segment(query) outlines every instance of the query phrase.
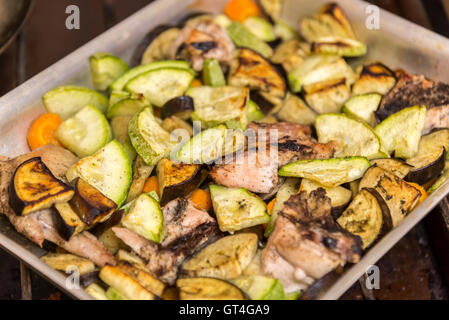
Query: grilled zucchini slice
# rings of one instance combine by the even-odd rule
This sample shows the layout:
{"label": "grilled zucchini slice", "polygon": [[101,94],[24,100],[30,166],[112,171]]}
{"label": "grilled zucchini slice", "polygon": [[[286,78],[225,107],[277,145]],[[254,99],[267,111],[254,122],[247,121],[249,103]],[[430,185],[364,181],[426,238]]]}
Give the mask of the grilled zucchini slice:
{"label": "grilled zucchini slice", "polygon": [[321,114],[326,113],[339,113],[343,105],[350,97],[350,88],[345,78],[341,78],[339,79],[333,79],[315,83],[308,85],[304,85],[305,100],[311,108]]}
{"label": "grilled zucchini slice", "polygon": [[108,297],[106,296],[106,292],[101,286],[96,283],[93,283],[91,284],[85,288],[86,293],[87,293],[95,299],[98,300],[108,300]]}
{"label": "grilled zucchini slice", "polygon": [[112,82],[113,82],[127,71],[129,70],[129,66],[120,58],[110,54],[106,53],[99,52],[91,56],[89,60],[90,64],[91,72],[92,79],[94,88],[97,90],[103,91],[107,89]]}
{"label": "grilled zucchini slice", "polygon": [[443,171],[442,173],[432,186],[429,188],[428,192],[431,193],[433,192],[443,184],[449,177],[449,170],[446,164],[446,168]]}
{"label": "grilled zucchini slice", "polygon": [[186,94],[186,95],[191,96],[194,101],[194,107],[195,111],[192,114],[192,120],[196,120],[201,121],[202,127],[207,128],[214,127],[221,124],[225,124],[228,128],[235,129],[245,129],[248,122],[246,112],[247,114],[247,106],[249,98],[249,91],[247,88],[226,86],[220,87],[214,87],[202,86],[200,87],[190,88]]}
{"label": "grilled zucchini slice", "polygon": [[56,203],[63,203],[68,201],[74,196],[74,190],[55,177],[43,162],[40,157],[35,157],[24,162],[17,167],[12,177],[9,189],[9,204],[16,214],[24,216],[37,211],[51,207]]}
{"label": "grilled zucchini slice", "polygon": [[128,128],[129,122],[132,117],[130,116],[115,116],[110,122],[110,124],[112,131],[113,138],[120,143],[127,154],[130,160],[130,162],[134,162],[137,156],[137,154],[132,144],[128,134]]}
{"label": "grilled zucchini slice", "polygon": [[311,48],[313,52],[317,53],[332,54],[336,54],[340,56],[347,57],[359,57],[365,55],[367,51],[367,46],[363,43],[359,41],[352,39],[347,38],[327,37],[322,37],[313,42]]}
{"label": "grilled zucchini slice", "polygon": [[340,186],[331,188],[325,187],[320,184],[310,180],[306,179],[302,179],[301,184],[299,191],[300,192],[304,191],[308,194],[313,191],[322,188],[326,191],[326,195],[330,198],[331,202],[332,211],[332,215],[334,219],[338,218],[345,209],[352,198],[352,191]]}
{"label": "grilled zucchini slice", "polygon": [[353,86],[352,91],[353,95],[360,95],[370,93],[376,93],[384,95],[390,91],[396,83],[396,79],[394,73],[387,67],[381,63],[378,62],[371,64],[363,66],[363,67],[358,78],[355,82]]}
{"label": "grilled zucchini slice", "polygon": [[279,171],[280,176],[296,177],[305,178],[321,184],[326,187],[335,187],[348,182],[356,180],[362,177],[371,164],[365,157],[346,157],[344,158],[337,158],[322,160],[300,160],[282,167]]}
{"label": "grilled zucchini slice", "polygon": [[419,144],[418,151],[416,156],[407,160],[408,164],[414,167],[409,173],[405,180],[418,183],[418,184],[423,185],[435,178],[442,172],[445,166],[446,154],[449,147],[449,129],[442,129],[429,134],[422,137]]}
{"label": "grilled zucchini slice", "polygon": [[281,282],[277,279],[257,275],[255,276],[241,276],[236,279],[232,280],[232,284],[233,283],[248,295],[251,300],[285,300],[285,295],[283,287]]}
{"label": "grilled zucchini slice", "polygon": [[216,214],[218,224],[221,231],[226,232],[224,231],[232,232],[253,226],[266,223],[270,220],[267,210],[265,202],[245,189],[241,188],[229,188],[217,185],[210,185],[209,187],[215,214]]}
{"label": "grilled zucchini slice", "polygon": [[46,93],[43,97],[43,104],[48,112],[57,114],[64,120],[65,120],[71,117],[87,105],[92,105],[103,113],[105,112],[108,106],[108,99],[103,95],[93,90],[84,87],[74,86],[60,86]]}
{"label": "grilled zucchini slice", "polygon": [[128,213],[125,213],[121,222],[123,226],[147,239],[160,244],[165,236],[164,219],[162,211],[158,202],[152,197],[146,194],[142,194],[134,201]]}
{"label": "grilled zucchini slice", "polygon": [[68,149],[81,158],[91,155],[108,143],[112,138],[112,133],[108,122],[104,115],[95,107],[90,104],[82,109],[73,116],[61,123],[55,133],[56,138]]}
{"label": "grilled zucchini slice", "polygon": [[158,164],[156,170],[158,179],[160,200],[161,204],[163,205],[178,197],[184,197],[197,188],[202,181],[203,176],[200,165],[196,164],[191,164],[175,163],[171,160],[167,159],[162,159]]}
{"label": "grilled zucchini slice", "polygon": [[245,300],[245,294],[237,287],[229,282],[218,279],[202,277],[200,278],[182,278],[177,280],[176,285],[179,290],[179,296],[181,300]]}
{"label": "grilled zucchini slice", "polygon": [[63,222],[61,227],[59,225],[58,231],[59,235],[68,241],[72,237],[80,233],[88,228],[88,224],[84,223],[78,215],[72,208],[69,203],[55,203],[55,208],[58,212]]}
{"label": "grilled zucchini slice", "polygon": [[263,18],[255,16],[251,16],[243,21],[243,25],[252,33],[261,40],[265,42],[270,42],[276,40],[276,36],[275,34],[273,25],[269,22]]}
{"label": "grilled zucchini slice", "polygon": [[288,94],[287,97],[278,111],[277,110],[276,116],[279,120],[292,122],[305,125],[311,125],[315,123],[316,118],[318,115],[314,110],[310,109],[307,105],[301,98],[297,96],[292,94]]}
{"label": "grilled zucchini slice", "polygon": [[144,40],[146,47],[140,59],[140,64],[144,65],[150,63],[154,61],[158,61],[168,59],[171,57],[171,48],[173,43],[179,35],[180,31],[179,28],[159,26],[152,30],[146,35]]}
{"label": "grilled zucchini slice", "polygon": [[390,116],[374,128],[377,135],[380,139],[384,150],[388,153],[394,152],[395,158],[412,158],[418,153],[419,143],[424,126],[426,117],[426,106],[415,106],[413,107],[406,108]]}
{"label": "grilled zucchini slice", "polygon": [[223,72],[219,63],[216,59],[206,59],[203,65],[203,69],[202,73],[203,83],[208,86],[216,87],[220,86],[224,86],[226,85],[226,81]]}
{"label": "grilled zucchini slice", "polygon": [[147,165],[155,165],[159,160],[168,155],[171,149],[175,146],[176,142],[170,140],[170,133],[163,129],[153,114],[151,109],[146,108],[135,115],[130,121],[128,131],[131,142],[138,154],[140,155]]}
{"label": "grilled zucchini slice", "polygon": [[307,44],[296,39],[291,39],[284,42],[277,46],[275,51],[271,59],[272,63],[281,64],[284,69],[287,73],[298,67],[302,63],[304,59],[310,52],[310,46]]}
{"label": "grilled zucchini slice", "polygon": [[93,272],[95,269],[95,264],[91,261],[87,259],[70,254],[47,253],[39,259],[54,269],[67,273],[72,272],[74,266],[78,271],[80,276],[86,274]]}
{"label": "grilled zucchini slice", "polygon": [[362,156],[369,159],[378,158],[385,154],[381,151],[382,146],[379,138],[370,126],[363,122],[346,116],[342,114],[325,114],[317,117],[315,125],[319,141],[319,142],[324,143],[335,141],[337,142],[337,146],[334,157],[357,156]]}
{"label": "grilled zucchini slice", "polygon": [[224,237],[209,245],[203,249],[193,257],[185,262],[182,267],[182,272],[187,275],[193,277],[213,277],[225,280],[230,279],[234,279],[241,275],[244,269],[249,265],[257,251],[258,236],[253,233],[240,233],[238,234]]}
{"label": "grilled zucchini slice", "polygon": [[393,226],[396,227],[411,211],[415,206],[421,196],[421,192],[389,171],[384,170],[375,165],[368,169],[360,182],[359,189],[361,190],[365,188],[374,188],[384,200],[389,208]]}
{"label": "grilled zucchini slice", "polygon": [[238,47],[243,47],[251,49],[259,53],[264,57],[269,58],[273,53],[273,51],[269,45],[255,35],[250,31],[242,24],[238,22],[233,21],[226,29],[229,36],[234,43]]}
{"label": "grilled zucchini slice", "polygon": [[378,159],[372,160],[370,161],[372,165],[376,165],[381,168],[392,173],[398,177],[402,179],[404,179],[409,173],[413,168],[412,166],[401,160],[388,158],[389,159]]}
{"label": "grilled zucchini slice", "polygon": [[154,295],[143,287],[140,283],[127,274],[116,267],[110,266],[105,266],[100,270],[99,276],[104,282],[122,294],[128,299],[135,300],[154,300]]}
{"label": "grilled zucchini slice", "polygon": [[171,99],[181,95],[185,92],[196,75],[192,70],[176,68],[162,68],[148,71],[135,77],[128,82],[125,87],[125,90],[134,93],[142,93],[148,100],[152,104],[156,106],[161,107],[168,101]]}
{"label": "grilled zucchini slice", "polygon": [[117,141],[113,140],[93,155],[82,159],[67,171],[66,176],[68,181],[72,181],[79,177],[102,193],[106,197],[110,199],[116,203],[118,207],[125,201],[132,178],[132,170],[130,161],[122,146]]}
{"label": "grilled zucchini slice", "polygon": [[392,229],[393,225],[389,209],[382,197],[378,194],[376,190],[371,188],[372,189],[362,189],[358,195],[354,199],[349,206],[336,221],[344,229],[351,233],[360,237],[362,241],[363,249],[366,249],[372,245],[384,235]]}
{"label": "grilled zucchini slice", "polygon": [[137,94],[125,92],[121,93],[115,93],[114,99],[111,94],[109,107],[107,113],[107,117],[110,119],[117,116],[132,116],[146,107],[151,107],[150,103],[146,100],[143,94]]}
{"label": "grilled zucchini slice", "polygon": [[247,115],[248,123],[250,123],[254,121],[258,121],[264,118],[264,114],[257,104],[254,101],[250,100],[249,100],[247,107]]}
{"label": "grilled zucchini slice", "polygon": [[382,97],[382,95],[375,93],[370,93],[366,94],[358,95],[352,97],[347,101],[345,103],[342,109],[342,112],[352,117],[356,118],[365,122],[373,127],[376,125],[377,121],[374,113],[379,107]]}

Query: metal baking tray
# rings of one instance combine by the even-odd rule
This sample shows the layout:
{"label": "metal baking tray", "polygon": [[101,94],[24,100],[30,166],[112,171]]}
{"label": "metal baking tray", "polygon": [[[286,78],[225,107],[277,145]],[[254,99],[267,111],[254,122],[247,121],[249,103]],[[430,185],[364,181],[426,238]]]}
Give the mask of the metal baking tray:
{"label": "metal baking tray", "polygon": [[[45,92],[59,85],[66,84],[90,85],[88,57],[97,51],[107,51],[129,60],[133,50],[148,30],[159,24],[172,22],[192,11],[201,11],[220,12],[227,1],[223,0],[158,0],[139,11],[121,23],[112,28],[12,91],[0,98],[0,154],[12,157],[29,151],[26,141],[26,132],[32,120],[44,111],[40,98]],[[379,10],[380,30],[370,30],[365,26],[369,3],[357,0],[337,0],[347,14],[359,37],[368,44],[368,56],[351,62],[358,65],[364,61],[381,61],[392,68],[403,68],[413,73],[421,73],[438,80],[449,82],[449,40],[385,11]],[[373,265],[412,228],[432,210],[449,192],[449,181],[433,193],[400,224],[365,254],[360,262],[346,269],[343,275],[330,287],[317,298],[321,299],[337,299]],[[0,218],[0,246],[24,262],[30,267],[64,291],[75,298],[82,299],[91,299],[83,290],[69,290],[65,284],[65,276],[42,263],[38,258],[46,252],[33,244],[15,231],[4,216]],[[283,16],[286,21],[297,28],[300,17],[315,13],[327,0],[286,0]]]}

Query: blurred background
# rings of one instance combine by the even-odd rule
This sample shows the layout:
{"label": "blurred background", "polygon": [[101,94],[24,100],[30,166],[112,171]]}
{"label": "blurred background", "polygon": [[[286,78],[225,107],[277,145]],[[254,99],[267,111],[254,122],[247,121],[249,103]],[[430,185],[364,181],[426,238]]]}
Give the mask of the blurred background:
{"label": "blurred background", "polygon": [[[0,0],[0,97],[6,93],[122,20],[151,2],[150,0]],[[341,299],[448,299],[449,267],[449,253],[445,244],[449,244],[449,202],[446,198],[431,214],[405,237],[378,263],[381,273],[381,290],[368,291],[357,282]],[[28,269],[0,248],[0,299],[70,299],[46,281]],[[369,2],[422,26],[449,38],[449,0],[370,0]],[[73,4],[78,5],[81,13],[81,27],[78,31],[65,29],[66,7]]]}

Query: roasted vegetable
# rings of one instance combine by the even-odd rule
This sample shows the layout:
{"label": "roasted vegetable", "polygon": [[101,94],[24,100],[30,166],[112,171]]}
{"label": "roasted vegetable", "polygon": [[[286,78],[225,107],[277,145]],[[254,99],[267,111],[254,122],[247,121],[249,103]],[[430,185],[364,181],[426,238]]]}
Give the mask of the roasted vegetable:
{"label": "roasted vegetable", "polygon": [[272,64],[262,56],[256,52],[245,48],[238,50],[237,56],[232,61],[227,83],[232,86],[244,86],[248,87],[252,90],[257,90],[269,101],[273,103],[283,99],[286,93],[286,84],[284,78]]}
{"label": "roasted vegetable", "polygon": [[317,183],[307,179],[302,179],[301,184],[299,191],[300,192],[304,191],[308,194],[314,190],[316,190],[319,188],[323,188],[326,192],[327,197],[329,197],[331,201],[332,211],[331,213],[334,219],[337,219],[345,209],[352,198],[352,192],[345,188],[340,186],[331,188],[325,187]]}
{"label": "roasted vegetable", "polygon": [[378,157],[386,156],[382,151],[382,146],[380,140],[371,127],[363,122],[349,117],[342,114],[325,114],[317,117],[315,124],[319,142],[322,143],[327,143],[331,141],[337,141],[337,146],[334,157],[357,156],[363,156],[369,159],[380,158]]}
{"label": "roasted vegetable", "polygon": [[248,121],[246,113],[249,96],[249,91],[247,88],[226,86],[220,87],[212,87],[202,86],[200,87],[190,88],[186,94],[192,97],[194,101],[195,110],[192,116],[192,120],[197,120],[201,122],[203,128],[209,128],[214,127],[220,124],[225,124],[228,128],[235,129],[245,129]]}
{"label": "roasted vegetable", "polygon": [[75,194],[70,201],[70,204],[73,209],[79,216],[83,222],[90,226],[91,226],[97,223],[106,221],[116,209],[118,205],[105,196],[97,189],[82,179],[78,178],[74,182]]}
{"label": "roasted vegetable", "polygon": [[107,117],[110,119],[117,116],[132,116],[146,107],[151,107],[149,103],[142,94],[138,93],[137,94],[119,91],[111,94],[110,102],[109,107],[107,113]]}
{"label": "roasted vegetable", "polygon": [[94,87],[97,90],[103,91],[107,89],[112,82],[114,81],[129,69],[128,64],[118,57],[107,53],[97,53],[92,55],[89,60],[90,64],[92,79]]}
{"label": "roasted vegetable", "polygon": [[295,95],[288,94],[282,105],[276,113],[276,117],[283,121],[288,121],[300,124],[306,125],[310,125],[314,124],[317,116],[317,113],[308,107],[306,103],[299,97]]}
{"label": "roasted vegetable", "polygon": [[176,284],[179,289],[179,296],[181,300],[245,300],[245,295],[239,288],[229,282],[213,278],[202,277],[200,278],[182,278],[177,280]]}
{"label": "roasted vegetable", "polygon": [[112,132],[113,138],[119,142],[122,146],[129,158],[130,162],[134,162],[137,156],[137,154],[132,144],[128,134],[128,128],[129,122],[133,116],[128,116],[116,116],[110,120],[110,124]]}
{"label": "roasted vegetable", "polygon": [[171,116],[176,116],[183,120],[187,120],[190,118],[191,114],[194,110],[194,103],[192,97],[188,96],[180,96],[172,99],[166,102],[162,108],[161,114],[164,119]]}
{"label": "roasted vegetable", "polygon": [[215,87],[220,86],[224,86],[226,85],[226,81],[222,70],[220,65],[218,61],[214,59],[207,59],[204,61],[202,75],[203,82],[205,85]]}
{"label": "roasted vegetable", "polygon": [[281,282],[277,279],[257,275],[255,276],[241,276],[236,279],[232,280],[232,284],[233,283],[248,295],[251,300],[285,300],[285,295],[284,290]]}
{"label": "roasted vegetable", "polygon": [[140,268],[144,270],[146,270],[145,262],[139,257],[133,253],[131,253],[121,249],[117,251],[116,256],[117,260],[128,263],[132,265]]}
{"label": "roasted vegetable", "polygon": [[106,266],[101,269],[99,276],[104,282],[113,288],[117,290],[122,294],[128,299],[137,300],[154,300],[154,295],[143,287],[140,283],[130,276],[116,267],[110,266]]}
{"label": "roasted vegetable", "polygon": [[143,269],[133,265],[127,262],[122,262],[118,264],[117,268],[133,278],[141,284],[144,288],[158,296],[161,297],[165,288],[165,284],[159,280],[150,275],[148,272]]}
{"label": "roasted vegetable", "polygon": [[85,288],[86,293],[87,293],[95,299],[98,300],[108,300],[108,297],[106,296],[106,292],[101,286],[96,283],[93,283],[91,284]]}
{"label": "roasted vegetable", "polygon": [[72,208],[69,203],[57,203],[54,205],[59,214],[62,219],[62,223],[58,230],[58,232],[64,239],[68,240],[72,237],[87,229],[88,225],[82,221],[78,215]]}
{"label": "roasted vegetable", "polygon": [[345,103],[342,109],[342,112],[352,117],[356,118],[365,122],[373,127],[377,124],[377,121],[374,113],[378,108],[383,95],[376,93],[369,93],[367,94],[357,95],[352,97],[347,101]]}
{"label": "roasted vegetable", "polygon": [[49,208],[56,203],[63,203],[68,201],[73,197],[74,193],[73,189],[65,184],[54,176],[44,163],[40,157],[36,157],[28,160],[19,165],[14,172],[9,188],[9,203],[17,215],[26,215],[44,209]]}
{"label": "roasted vegetable", "polygon": [[375,165],[366,171],[366,172],[361,181],[359,186],[360,190],[367,188],[371,188],[375,189],[388,205],[394,228],[408,215],[415,206],[422,194],[415,188],[390,172],[382,169]]}
{"label": "roasted vegetable", "polygon": [[378,125],[374,129],[381,141],[384,151],[388,153],[394,152],[395,157],[400,158],[412,158],[417,154],[421,135],[423,130],[426,116],[426,107],[414,106],[416,107],[410,107],[390,116]]}
{"label": "roasted vegetable", "polygon": [[271,56],[273,52],[270,46],[266,43],[260,39],[245,27],[245,26],[238,22],[234,21],[226,29],[229,36],[237,47],[243,47],[251,49],[259,53],[263,56],[267,58]]}
{"label": "roasted vegetable", "polygon": [[[193,136],[193,127],[186,121],[181,119],[176,116],[170,116],[172,117],[165,118],[161,124],[161,127],[170,133],[174,131],[179,129],[182,130],[187,133],[189,137]],[[180,138],[184,138],[184,134],[182,134]]]}
{"label": "roasted vegetable", "polygon": [[147,165],[141,156],[137,156],[133,166],[133,172],[132,181],[126,201],[128,203],[138,197],[143,191],[145,183],[150,176],[155,166],[153,165]]}
{"label": "roasted vegetable", "polygon": [[83,258],[70,254],[66,254],[48,253],[40,258],[41,262],[42,261],[54,269],[61,271],[65,273],[71,273],[76,269],[79,275],[89,274],[95,270],[95,264],[91,261],[87,259]]}
{"label": "roasted vegetable", "polygon": [[159,185],[159,194],[161,198],[160,202],[163,205],[178,197],[184,197],[197,188],[202,181],[201,165],[195,164],[191,164],[175,163],[168,159],[162,159],[158,164],[156,169]]}
{"label": "roasted vegetable", "polygon": [[381,168],[392,173],[398,177],[402,179],[404,179],[413,168],[412,166],[401,160],[397,159],[391,159],[387,158],[389,159],[381,159],[371,160],[371,165],[376,165]]}
{"label": "roasted vegetable", "polygon": [[203,249],[197,254],[183,264],[182,269],[183,273],[193,277],[215,277],[221,279],[233,279],[239,276],[242,272],[249,264],[253,258],[256,252],[258,239],[257,235],[253,233],[241,233],[224,237],[209,245]]}
{"label": "roasted vegetable", "polygon": [[365,172],[371,165],[367,159],[363,157],[348,157],[344,158],[336,158],[324,160],[300,160],[287,165],[281,168],[279,171],[279,176],[299,177],[311,180],[321,184],[327,187],[335,187],[348,182],[356,180],[362,177]]}
{"label": "roasted vegetable", "polygon": [[161,243],[165,235],[164,220],[161,208],[158,202],[150,196],[146,194],[141,194],[134,202],[131,207],[129,212],[124,215],[121,222],[125,227],[134,232],[147,239],[157,243]]}
{"label": "roasted vegetable", "polygon": [[405,179],[408,181],[415,182],[420,185],[423,185],[437,177],[443,170],[445,166],[446,154],[449,147],[449,132],[448,128],[443,130],[439,130],[422,137],[420,141],[418,151],[416,156],[407,160],[408,164],[414,167],[409,173]]}
{"label": "roasted vegetable", "polygon": [[292,39],[282,43],[276,48],[274,53],[271,59],[272,63],[281,64],[285,71],[289,72],[296,68],[303,62],[305,57],[310,53],[310,46],[303,42],[301,42],[297,39]]}
{"label": "roasted vegetable", "polygon": [[249,123],[253,122],[254,121],[258,121],[264,118],[264,114],[257,104],[254,101],[250,100],[249,101],[247,107],[247,118]]}
{"label": "roasted vegetable", "polygon": [[266,223],[270,220],[267,210],[265,202],[245,189],[241,188],[229,188],[217,185],[210,185],[209,187],[215,214],[221,231],[235,232],[235,231],[261,224]]}
{"label": "roasted vegetable", "polygon": [[392,229],[393,225],[388,206],[376,190],[371,188],[372,189],[362,189],[358,195],[354,199],[349,206],[336,221],[345,230],[360,237],[363,243],[363,248],[365,249],[369,247],[377,240]]}
{"label": "roasted vegetable", "polygon": [[312,109],[321,114],[326,113],[339,113],[345,101],[349,100],[350,94],[350,88],[346,79],[344,78],[328,80],[307,85],[304,85],[305,100]]}
{"label": "roasted vegetable", "polygon": [[329,37],[321,37],[312,43],[311,50],[316,53],[335,54],[345,57],[357,57],[362,56],[366,54],[367,48],[365,44],[359,41],[352,39],[347,38]]}
{"label": "roasted vegetable", "polygon": [[261,40],[266,42],[270,42],[276,40],[276,36],[274,32],[274,28],[272,24],[265,19],[257,16],[251,16],[244,20],[243,24],[247,29]]}
{"label": "roasted vegetable", "polygon": [[363,66],[363,67],[357,80],[356,80],[352,89],[352,95],[360,95],[370,93],[376,93],[384,95],[395,85],[396,79],[394,73],[387,67],[381,63],[378,62],[367,65]]}

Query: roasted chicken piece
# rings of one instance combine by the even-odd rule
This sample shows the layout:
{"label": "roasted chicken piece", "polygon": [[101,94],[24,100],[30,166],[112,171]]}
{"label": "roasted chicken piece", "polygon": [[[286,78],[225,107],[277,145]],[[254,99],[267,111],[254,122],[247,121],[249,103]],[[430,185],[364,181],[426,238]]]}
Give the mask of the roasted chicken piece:
{"label": "roasted chicken piece", "polygon": [[291,196],[289,200],[285,202],[285,206],[276,221],[274,231],[268,240],[266,248],[262,252],[262,269],[265,275],[280,279],[286,291],[290,292],[305,288],[315,280],[319,279],[337,267],[344,265],[348,262],[355,263],[359,261],[362,251],[360,238],[352,235],[338,227],[331,215],[331,203],[324,189],[320,188],[311,192],[309,196],[304,192]]}
{"label": "roasted chicken piece", "polygon": [[147,266],[154,276],[171,285],[174,284],[177,277],[178,269],[185,259],[197,251],[208,242],[216,239],[219,233],[216,221],[205,211],[195,208],[191,202],[181,197],[170,202],[163,208],[163,212],[166,231],[166,236],[160,245],[146,239],[127,229],[117,227],[113,229],[114,233],[127,245],[133,249],[137,254],[148,262]]}

